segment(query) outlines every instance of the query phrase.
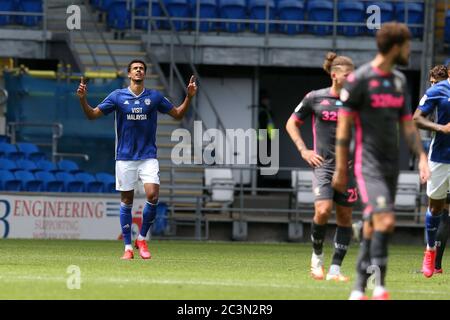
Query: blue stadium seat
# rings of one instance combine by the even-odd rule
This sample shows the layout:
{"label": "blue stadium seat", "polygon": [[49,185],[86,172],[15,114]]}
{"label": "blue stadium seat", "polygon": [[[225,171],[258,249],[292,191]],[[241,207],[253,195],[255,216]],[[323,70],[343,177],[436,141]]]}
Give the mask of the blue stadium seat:
{"label": "blue stadium seat", "polygon": [[[14,8],[14,4],[15,6],[14,0],[4,0],[0,1],[0,11],[15,11]],[[0,25],[5,25],[10,24],[14,22],[14,16],[6,15],[0,15]]]}
{"label": "blue stadium seat", "polygon": [[[35,13],[42,13],[43,11],[42,4],[43,6],[43,1],[41,0],[22,0],[20,1],[19,2],[19,9],[24,12]],[[37,26],[42,20],[42,16],[18,16],[17,20],[19,24],[21,24],[27,26]]]}
{"label": "blue stadium seat", "polygon": [[6,142],[4,143],[10,143],[10,138],[8,136],[4,135],[0,135],[0,143]]}
{"label": "blue stadium seat", "polygon": [[16,146],[12,144],[6,143],[0,143],[0,157],[8,158],[8,159],[16,161],[17,160],[24,159],[26,155],[22,152],[17,150]]}
{"label": "blue stadium seat", "polygon": [[97,180],[102,182],[104,186],[103,191],[106,193],[113,193],[117,192],[115,188],[115,178],[113,175],[106,173],[100,172],[95,175]]}
{"label": "blue stadium seat", "polygon": [[[173,18],[191,18],[190,5],[188,0],[165,0],[165,5],[169,14]],[[172,20],[175,26],[175,30],[179,31],[188,29],[191,24],[187,21]],[[164,24],[167,28],[171,28],[168,22]]]}
{"label": "blue stadium seat", "polygon": [[[220,14],[220,18],[225,19],[247,19],[246,12],[246,5],[245,0],[220,0],[220,8],[219,12]],[[225,31],[233,33],[243,31],[245,27],[245,23],[227,22],[223,22],[221,25],[221,29]]]}
{"label": "blue stadium seat", "polygon": [[11,191],[21,191],[21,181],[14,176],[14,174],[9,171],[5,170],[0,170],[0,190]]}
{"label": "blue stadium seat", "polygon": [[[369,6],[373,5],[377,5],[380,9],[380,16],[381,20],[380,22],[381,24],[395,20],[394,11],[394,7],[392,3],[383,1],[373,1],[371,2],[367,2],[366,5],[366,10]],[[369,35],[370,34],[375,34],[377,30],[378,29],[374,29],[372,30],[368,30]]]}
{"label": "blue stadium seat", "polygon": [[22,184],[21,189],[23,191],[35,192],[39,192],[44,191],[43,186],[43,182],[35,177],[31,172],[27,171],[19,170],[14,173],[15,177],[20,180]]}
{"label": "blue stadium seat", "polygon": [[[304,2],[297,0],[283,0],[278,3],[279,20],[298,21],[304,21],[305,19]],[[300,33],[304,31],[304,25],[298,24],[300,25],[290,24],[279,24],[279,31],[291,35]]]}
{"label": "blue stadium seat", "polygon": [[[407,24],[424,24],[424,12],[423,3],[413,2],[409,2],[405,8],[405,2],[400,2],[395,4],[395,10],[396,20],[400,22],[406,22],[406,18],[405,13],[406,9],[408,12],[408,19]],[[410,27],[410,30],[414,38],[415,37],[421,37],[423,33],[423,27]]]}
{"label": "blue stadium seat", "polygon": [[[242,0],[219,0],[219,14],[220,18],[225,19],[247,19],[248,17],[247,15],[248,1]],[[228,22],[222,22],[221,25],[221,30],[233,33],[244,31],[246,27],[246,23]]]}
{"label": "blue stadium seat", "polygon": [[[199,10],[200,12],[199,16],[203,19],[210,18],[218,18],[218,8],[216,0],[191,0],[190,3],[191,7],[192,17],[196,18],[197,3],[198,1],[200,6]],[[202,32],[214,31],[217,27],[215,22],[200,22],[199,30]],[[195,23],[193,23],[193,30],[197,29]]]}
{"label": "blue stadium seat", "polygon": [[67,192],[84,192],[84,182],[76,178],[71,174],[67,172],[59,172],[55,174],[56,179],[63,181],[64,185],[64,191]]}
{"label": "blue stadium seat", "polygon": [[46,154],[39,150],[39,149],[35,144],[31,143],[27,143],[21,142],[23,143],[17,143],[17,147],[19,151],[23,152],[28,159],[31,160],[35,161],[44,160],[46,159]]}
{"label": "blue stadium seat", "polygon": [[9,159],[0,159],[0,168],[1,170],[5,170],[14,171],[19,169],[15,161],[13,161]]}
{"label": "blue stadium seat", "polygon": [[446,43],[450,43],[450,11],[449,9],[446,13],[445,22],[445,32],[444,30],[445,37],[445,41]]}
{"label": "blue stadium seat", "polygon": [[108,14],[107,21],[108,27],[118,30],[124,30],[130,27],[131,23],[131,10],[128,10],[127,5],[127,0],[113,0],[110,4],[108,8]]}
{"label": "blue stadium seat", "polygon": [[[308,14],[308,20],[311,22],[333,22],[333,16],[334,12],[333,7],[333,2],[326,0],[316,0],[312,2],[308,2],[307,10]],[[312,25],[308,25],[308,31],[314,34],[319,35],[327,35],[331,34],[333,29],[332,26],[318,25],[310,24]]]}
{"label": "blue stadium seat", "polygon": [[63,171],[74,174],[81,172],[83,171],[81,170],[80,170],[78,166],[74,161],[68,160],[62,160],[58,162],[58,168]]}
{"label": "blue stadium seat", "polygon": [[111,5],[114,0],[99,0],[99,9],[103,11],[108,12]]}
{"label": "blue stadium seat", "polygon": [[[135,4],[135,8],[136,16],[139,17],[144,17],[148,16],[148,6],[149,0],[136,0]],[[158,0],[151,0],[152,2],[151,13],[152,17],[161,17],[162,15],[162,11]],[[135,27],[139,29],[144,29],[145,31],[148,27],[148,21],[144,20],[135,20]],[[161,27],[161,21],[154,21],[154,26],[155,24],[157,30]]]}
{"label": "blue stadium seat", "polygon": [[[266,20],[266,6],[268,5],[269,8],[268,17],[269,20],[275,20],[276,11],[275,2],[272,0],[250,0],[249,5],[250,19],[261,20]],[[266,29],[265,23],[250,23],[249,27],[251,31],[258,33],[265,33]],[[269,32],[275,32],[275,24],[271,24],[267,27],[269,27]]]}
{"label": "blue stadium seat", "polygon": [[40,171],[35,173],[35,177],[39,180],[41,180],[43,184],[43,191],[50,192],[63,192],[64,190],[64,184],[62,180],[57,180],[53,173],[45,171]]}
{"label": "blue stadium seat", "polygon": [[37,166],[35,162],[30,160],[24,159],[25,160],[20,160],[16,161],[17,168],[20,170],[30,171],[31,172],[35,172],[40,170]]}
{"label": "blue stadium seat", "polygon": [[97,181],[94,176],[88,173],[82,172],[84,173],[79,173],[75,174],[75,178],[83,182],[84,184],[84,190],[85,192],[96,193],[102,193],[104,185],[101,181]]}
{"label": "blue stadium seat", "polygon": [[90,2],[94,9],[100,9],[101,7],[101,0],[91,0]]}
{"label": "blue stadium seat", "polygon": [[[338,21],[341,22],[364,23],[366,18],[365,15],[365,8],[363,3],[359,1],[350,1],[342,1],[338,3]],[[365,27],[359,26],[339,26],[338,29],[338,33],[347,36],[356,36],[360,35]]]}
{"label": "blue stadium seat", "polygon": [[43,171],[45,171],[55,173],[59,171],[60,171],[55,163],[52,162],[47,160],[39,160],[41,161],[37,161],[36,164],[37,168]]}

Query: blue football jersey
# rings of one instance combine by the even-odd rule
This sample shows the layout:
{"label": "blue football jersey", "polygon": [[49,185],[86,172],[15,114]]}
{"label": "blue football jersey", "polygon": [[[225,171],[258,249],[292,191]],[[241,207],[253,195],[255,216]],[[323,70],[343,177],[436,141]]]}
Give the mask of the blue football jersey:
{"label": "blue football jersey", "polygon": [[115,127],[116,141],[115,145],[116,153],[116,160],[140,160],[156,158],[157,154],[156,141],[157,117],[157,112],[168,113],[173,107],[172,103],[158,91],[146,89],[139,95],[135,95],[128,87],[123,89],[118,89],[109,94],[97,107],[106,115],[114,111],[115,113]]}
{"label": "blue football jersey", "polygon": [[[421,100],[418,107],[424,114],[428,115],[436,112],[436,121],[438,124],[445,125],[450,122],[450,83],[448,80],[444,80],[429,88]],[[450,135],[437,132],[433,132],[433,138],[430,146],[429,157],[431,161],[443,163],[450,163]]]}

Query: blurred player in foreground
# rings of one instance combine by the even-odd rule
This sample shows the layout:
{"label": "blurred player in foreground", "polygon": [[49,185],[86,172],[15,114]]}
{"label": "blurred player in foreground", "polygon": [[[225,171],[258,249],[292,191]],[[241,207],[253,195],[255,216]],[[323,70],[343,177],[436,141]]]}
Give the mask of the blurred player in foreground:
{"label": "blurred player in foreground", "polygon": [[340,97],[345,106],[340,109],[336,137],[336,170],[333,177],[333,185],[336,190],[343,192],[347,189],[348,173],[348,158],[351,127],[355,125],[355,174],[360,194],[365,207],[364,214],[363,238],[357,263],[357,281],[349,299],[354,300],[367,299],[365,292],[370,271],[375,272],[376,284],[371,299],[380,300],[389,300],[389,292],[384,288],[388,257],[388,240],[395,227],[394,203],[399,169],[399,128],[401,128],[409,146],[419,159],[420,182],[424,183],[430,175],[426,155],[423,149],[418,131],[412,119],[407,100],[408,92],[405,76],[395,69],[395,65],[407,65],[409,58],[411,33],[405,24],[394,22],[383,24],[376,34],[378,53],[372,61],[365,64],[348,76]]}

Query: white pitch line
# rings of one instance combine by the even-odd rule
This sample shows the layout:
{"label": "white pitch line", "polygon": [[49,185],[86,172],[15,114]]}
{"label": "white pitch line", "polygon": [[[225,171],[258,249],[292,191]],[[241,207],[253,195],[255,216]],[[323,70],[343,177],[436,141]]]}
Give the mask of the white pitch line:
{"label": "white pitch line", "polygon": [[[193,285],[216,286],[239,287],[257,287],[297,289],[318,289],[328,291],[342,291],[344,288],[326,286],[326,285],[298,283],[298,285],[269,283],[247,282],[219,281],[191,280],[180,280],[158,279],[142,279],[138,280],[134,279],[122,279],[106,277],[88,278],[88,280],[83,280],[82,276],[82,284],[101,283],[123,284],[134,283],[154,285]],[[59,282],[66,282],[67,278],[62,276],[56,276],[38,275],[36,276],[24,275],[18,276],[0,276],[0,282],[29,281],[35,281],[37,280]],[[419,290],[413,290],[403,289],[401,290],[391,290],[392,293],[429,294],[438,294],[447,295],[450,299],[450,295],[449,291]]]}

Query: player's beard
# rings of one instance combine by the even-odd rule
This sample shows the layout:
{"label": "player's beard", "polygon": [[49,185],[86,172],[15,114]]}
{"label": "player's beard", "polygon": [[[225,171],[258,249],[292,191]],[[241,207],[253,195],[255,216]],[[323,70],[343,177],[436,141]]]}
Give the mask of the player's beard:
{"label": "player's beard", "polygon": [[143,81],[143,79],[134,79],[133,82],[135,82],[137,84],[141,84]]}
{"label": "player's beard", "polygon": [[394,62],[396,65],[403,66],[408,66],[409,64],[409,56],[405,58],[400,54],[395,58]]}

